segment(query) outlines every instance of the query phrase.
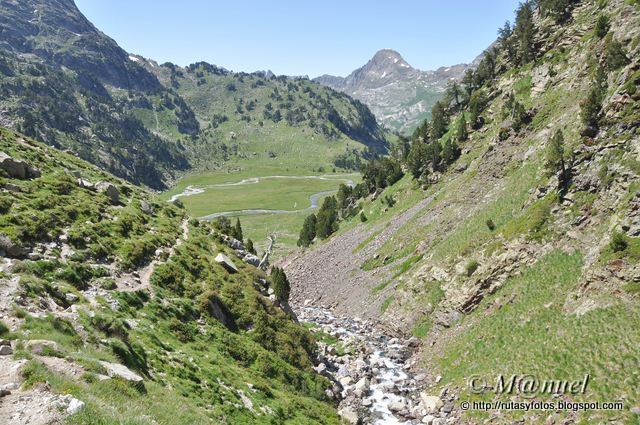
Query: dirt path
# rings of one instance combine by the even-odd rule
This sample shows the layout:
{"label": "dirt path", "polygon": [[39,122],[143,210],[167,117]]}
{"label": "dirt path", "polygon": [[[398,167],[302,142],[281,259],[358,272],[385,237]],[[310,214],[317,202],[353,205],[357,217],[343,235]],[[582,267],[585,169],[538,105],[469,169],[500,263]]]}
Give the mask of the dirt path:
{"label": "dirt path", "polygon": [[[134,272],[123,274],[115,280],[118,291],[133,292],[147,289],[153,293],[152,287],[150,283],[150,279],[155,269],[156,265],[163,262],[157,258],[153,260],[146,266]],[[174,244],[169,248],[167,258],[169,258],[174,255],[175,251],[184,241],[188,240],[189,233],[188,224],[188,219],[184,219],[181,224],[181,234],[176,240]]]}
{"label": "dirt path", "polygon": [[[398,230],[431,202],[432,198],[428,197],[398,215],[392,220],[365,230],[360,226],[336,237],[308,252],[285,260],[282,265],[286,270],[292,285],[292,300],[294,304],[313,304],[335,309],[336,313],[354,317],[373,318],[379,316],[381,300],[377,300],[372,295],[372,288],[390,278],[390,271],[396,263],[392,263],[372,271],[363,271],[360,267],[365,260],[373,256],[382,245],[391,239]],[[358,246],[370,239],[363,248],[358,250]]]}

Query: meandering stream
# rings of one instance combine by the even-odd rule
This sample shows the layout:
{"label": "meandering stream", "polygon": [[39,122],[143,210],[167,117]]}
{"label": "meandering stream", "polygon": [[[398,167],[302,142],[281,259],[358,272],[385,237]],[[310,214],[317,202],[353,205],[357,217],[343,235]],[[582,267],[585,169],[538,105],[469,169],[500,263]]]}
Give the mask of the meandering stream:
{"label": "meandering stream", "polygon": [[[256,184],[262,180],[273,179],[314,179],[318,180],[342,182],[352,187],[354,186],[353,180],[345,178],[337,178],[325,176],[286,176],[277,175],[273,176],[254,177],[243,179],[237,182],[232,182],[207,185],[200,187],[189,185],[181,192],[170,197],[169,202],[172,202],[181,197],[187,197],[203,193],[208,189]],[[309,196],[310,206],[306,208],[290,210],[266,209],[262,208],[217,212],[200,217],[200,219],[207,220],[211,220],[223,216],[259,215],[260,214],[282,214],[297,213],[312,210],[318,207],[319,200],[325,196],[333,194],[338,190],[330,190],[328,191],[320,191]]]}

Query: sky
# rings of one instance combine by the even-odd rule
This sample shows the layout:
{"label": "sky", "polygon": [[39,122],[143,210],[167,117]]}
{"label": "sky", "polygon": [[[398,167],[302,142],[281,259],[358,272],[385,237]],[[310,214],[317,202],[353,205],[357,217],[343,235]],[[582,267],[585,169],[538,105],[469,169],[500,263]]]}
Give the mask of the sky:
{"label": "sky", "polygon": [[199,61],[205,61],[235,71],[271,70],[276,74],[317,76],[323,74],[345,76],[368,61],[379,49],[388,48],[398,51],[409,64],[418,69],[426,70],[471,61],[495,40],[498,28],[507,20],[511,20],[519,0],[386,0],[296,0],[183,0],[179,1],[157,0],[76,0],[77,6],[96,27],[115,40],[125,50],[163,63],[168,61],[183,66]]}

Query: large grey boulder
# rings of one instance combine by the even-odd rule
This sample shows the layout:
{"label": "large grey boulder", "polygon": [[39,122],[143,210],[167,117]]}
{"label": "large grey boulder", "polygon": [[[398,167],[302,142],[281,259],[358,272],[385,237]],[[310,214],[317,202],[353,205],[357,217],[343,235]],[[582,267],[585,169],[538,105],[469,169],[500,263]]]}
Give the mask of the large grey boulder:
{"label": "large grey boulder", "polygon": [[21,179],[32,178],[36,178],[40,177],[41,173],[38,169],[31,166],[24,161],[15,159],[4,152],[0,152],[0,169],[4,170],[9,176],[9,177]]}
{"label": "large grey boulder", "polygon": [[442,400],[438,397],[429,395],[424,391],[420,393],[420,397],[423,405],[428,414],[432,414],[437,413],[444,404]]}
{"label": "large grey boulder", "polygon": [[18,243],[13,242],[6,234],[0,233],[0,255],[9,257],[13,258],[17,258],[24,257],[29,251]]}
{"label": "large grey boulder", "polygon": [[249,253],[248,253],[243,257],[243,261],[253,266],[258,267],[260,263],[260,258],[253,254]]}
{"label": "large grey boulder", "polygon": [[146,214],[151,215],[153,215],[154,211],[152,206],[147,201],[143,200],[141,200],[140,203],[140,207],[142,211]]}
{"label": "large grey boulder", "polygon": [[116,377],[121,378],[127,381],[138,384],[143,382],[145,380],[143,378],[125,366],[120,364],[107,362],[105,361],[98,362],[105,368],[109,377]]}
{"label": "large grey boulder", "polygon": [[238,269],[231,259],[229,257],[222,253],[218,253],[214,259],[217,263],[221,264],[225,269],[231,273],[237,273]]}
{"label": "large grey boulder", "polygon": [[119,191],[112,183],[102,181],[95,184],[96,190],[101,193],[105,193],[110,199],[115,204],[119,203]]}

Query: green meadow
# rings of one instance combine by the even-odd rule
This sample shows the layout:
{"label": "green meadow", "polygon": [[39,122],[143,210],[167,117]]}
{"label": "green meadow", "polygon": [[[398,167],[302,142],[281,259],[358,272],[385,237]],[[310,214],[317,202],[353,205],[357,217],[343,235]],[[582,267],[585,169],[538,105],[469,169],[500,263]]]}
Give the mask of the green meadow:
{"label": "green meadow", "polygon": [[[259,250],[264,249],[269,235],[276,235],[276,247],[275,256],[287,255],[295,247],[299,231],[306,216],[312,212],[310,197],[315,194],[319,194],[317,203],[321,204],[323,198],[336,190],[340,184],[359,181],[360,175],[356,173],[323,173],[265,166],[239,167],[213,172],[196,173],[188,175],[179,180],[173,189],[162,194],[163,199],[168,200],[189,188],[202,190],[202,192],[179,198],[191,216],[202,217],[221,212],[230,212],[229,217],[239,216],[242,224],[245,238],[251,238]],[[276,210],[280,213],[269,213],[251,214],[242,210]]]}

